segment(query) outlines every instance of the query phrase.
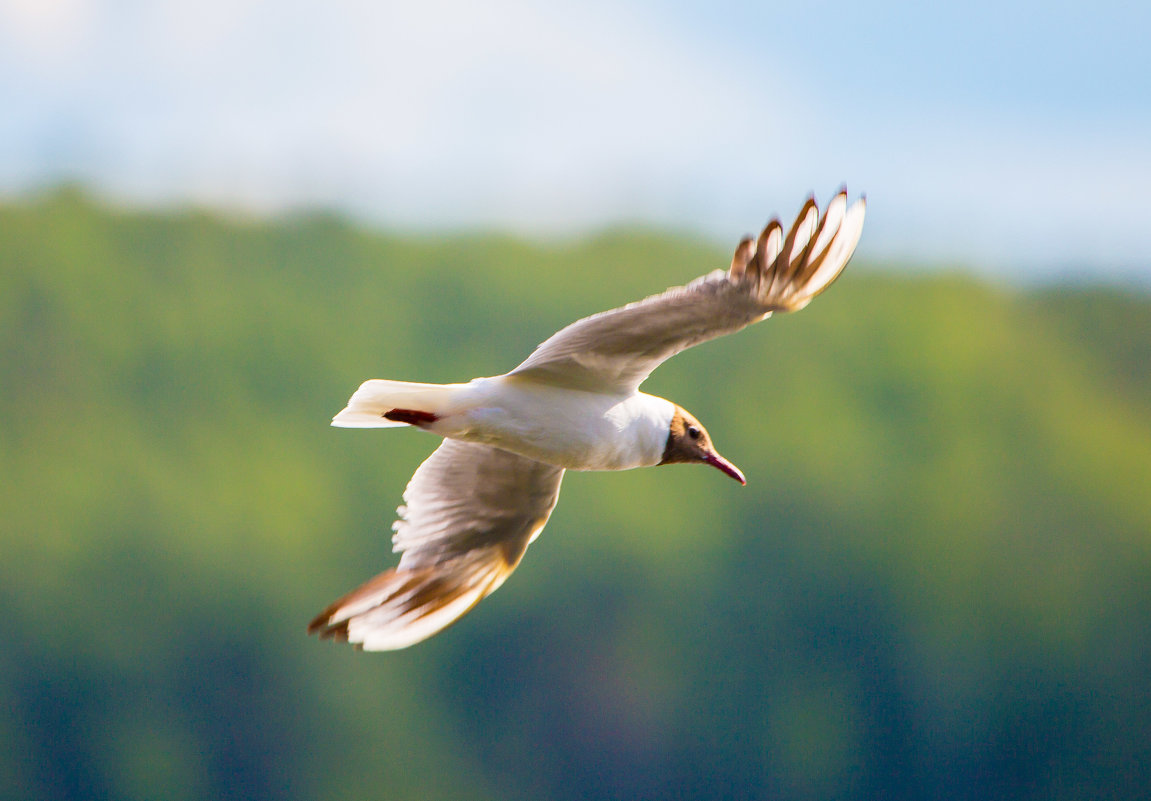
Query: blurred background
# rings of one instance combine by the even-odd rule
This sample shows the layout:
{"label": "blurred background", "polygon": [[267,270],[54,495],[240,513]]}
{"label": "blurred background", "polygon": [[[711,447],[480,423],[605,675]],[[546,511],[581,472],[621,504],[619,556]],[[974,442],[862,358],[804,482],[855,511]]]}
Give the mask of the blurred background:
{"label": "blurred background", "polygon": [[[351,2],[0,0],[0,569],[0,797],[49,799],[922,799],[1101,799],[1151,795],[1151,237],[1145,190],[1151,183],[1151,10],[1130,3],[797,4]],[[810,309],[681,354],[644,385],[696,412],[750,486],[690,467],[568,476],[555,515],[510,582],[454,628],[406,652],[370,655],[305,637],[304,624],[331,600],[392,563],[388,528],[407,479],[436,442],[418,431],[335,431],[327,422],[365,377],[449,382],[507,371],[562,324],[726,266],[735,241],[777,213],[788,219],[812,190],[824,203],[842,183],[869,194],[869,217],[856,261]]]}

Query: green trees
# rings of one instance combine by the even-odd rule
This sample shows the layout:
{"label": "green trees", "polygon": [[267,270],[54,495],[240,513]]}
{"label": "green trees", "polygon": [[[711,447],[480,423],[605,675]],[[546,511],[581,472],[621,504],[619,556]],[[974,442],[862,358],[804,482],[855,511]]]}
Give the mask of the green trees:
{"label": "green trees", "polygon": [[15,797],[74,798],[839,798],[1134,797],[1151,788],[1151,732],[1146,725],[1151,587],[1151,302],[1144,296],[1087,287],[1008,292],[955,275],[900,277],[858,264],[812,308],[685,353],[658,370],[647,387],[698,412],[724,452],[748,472],[749,488],[689,467],[569,477],[553,520],[509,583],[458,626],[410,652],[367,656],[305,638],[303,624],[334,594],[392,562],[387,529],[406,480],[435,442],[417,431],[333,431],[326,422],[364,377],[449,381],[506,371],[561,324],[725,265],[724,254],[697,243],[635,231],[545,249],[496,236],[406,237],[370,233],[324,215],[265,223],[224,221],[197,211],[154,216],[110,210],[69,192],[0,208],[0,543],[0,673],[8,703],[0,707],[0,783]]}

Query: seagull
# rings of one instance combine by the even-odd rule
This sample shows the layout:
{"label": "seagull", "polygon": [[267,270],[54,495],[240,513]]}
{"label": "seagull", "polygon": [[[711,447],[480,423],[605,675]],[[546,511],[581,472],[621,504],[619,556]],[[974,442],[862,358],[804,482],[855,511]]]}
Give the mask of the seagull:
{"label": "seagull", "polygon": [[813,196],[808,198],[788,232],[773,218],[756,239],[741,239],[728,270],[717,270],[681,287],[574,322],[544,341],[524,362],[507,374],[444,385],[374,379],[364,382],[332,421],[333,426],[352,428],[416,427],[442,438],[440,446],[417,468],[404,493],[392,539],[400,563],[332,603],[311,622],[307,631],[373,651],[403,649],[428,638],[458,620],[506,580],[550,518],[566,470],[618,470],[679,463],[706,463],[745,485],[744,473],[717,452],[706,429],[692,414],[671,401],[638,391],[641,384],[658,365],[678,352],[779,313],[800,310],[837,278],[852,256],[861,234],[866,206],[863,196],[850,205],[844,188],[829,203],[822,219]]}

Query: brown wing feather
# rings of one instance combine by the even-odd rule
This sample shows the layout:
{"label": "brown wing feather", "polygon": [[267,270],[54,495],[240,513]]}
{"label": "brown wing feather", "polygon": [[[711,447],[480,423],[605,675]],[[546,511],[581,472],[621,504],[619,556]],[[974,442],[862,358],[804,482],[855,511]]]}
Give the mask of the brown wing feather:
{"label": "brown wing feather", "polygon": [[446,440],[417,470],[407,487],[392,541],[402,556],[398,566],[372,579],[330,605],[309,624],[308,633],[351,642],[369,650],[387,650],[406,647],[441,631],[498,588],[517,566],[528,545],[543,528],[557,500],[564,469],[475,443]]}
{"label": "brown wing feather", "polygon": [[809,197],[785,238],[779,221],[771,220],[756,241],[746,237],[738,245],[727,273],[716,271],[682,287],[677,287],[635,303],[576,321],[546,340],[512,373],[569,387],[626,392],[635,390],[660,363],[686,348],[742,328],[774,313],[799,310],[831,283],[847,264],[859,239],[866,204],[862,198],[846,211],[846,190],[840,191],[829,205],[829,212],[820,219],[814,199]]}

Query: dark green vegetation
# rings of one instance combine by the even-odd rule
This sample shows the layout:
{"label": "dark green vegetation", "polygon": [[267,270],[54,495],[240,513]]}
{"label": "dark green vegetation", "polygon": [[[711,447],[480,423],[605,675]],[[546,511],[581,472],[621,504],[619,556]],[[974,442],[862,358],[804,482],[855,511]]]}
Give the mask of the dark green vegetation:
{"label": "dark green vegetation", "polygon": [[645,234],[609,234],[579,245],[543,249],[488,235],[426,240],[372,234],[323,216],[247,225],[196,213],[156,216],[115,213],[67,193],[0,209],[0,691],[0,794],[7,798],[396,799],[774,798],[785,799],[1084,799],[1148,797],[1151,775],[1151,300],[1106,289],[1007,291],[958,276],[896,277],[858,264],[810,308],[676,357],[645,386],[695,411],[751,483],[745,489],[709,468],[671,467],[620,474],[570,474],[553,521],[508,584],[447,633],[406,652],[367,655],[305,637],[304,623],[336,596],[393,562],[387,532],[406,480],[436,441],[416,431],[337,431],[326,424],[364,377],[449,381],[506,371],[561,324],[726,265],[725,255],[698,244]]}

